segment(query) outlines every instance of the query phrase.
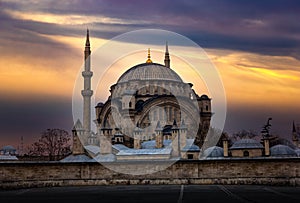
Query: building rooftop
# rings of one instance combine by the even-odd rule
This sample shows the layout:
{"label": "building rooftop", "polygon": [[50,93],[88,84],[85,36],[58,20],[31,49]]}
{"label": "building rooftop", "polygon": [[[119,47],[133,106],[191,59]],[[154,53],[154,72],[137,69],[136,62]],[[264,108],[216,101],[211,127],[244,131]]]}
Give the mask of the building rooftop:
{"label": "building rooftop", "polygon": [[[144,149],[156,149],[156,142],[155,140],[151,140],[149,141],[145,141],[141,144],[141,148]],[[164,147],[171,145],[171,142],[173,141],[169,140],[163,140],[163,143]]]}
{"label": "building rooftop", "polygon": [[95,161],[86,155],[82,154],[78,155],[70,155],[65,158],[59,161],[64,163],[71,162],[91,162]]}
{"label": "building rooftop", "polygon": [[3,161],[9,160],[10,161],[17,160],[19,159],[15,156],[9,155],[0,155],[0,160]]}
{"label": "building rooftop", "polygon": [[83,147],[88,151],[88,152],[93,154],[94,155],[98,154],[99,152],[100,154],[100,147],[99,146],[91,145],[87,145]]}
{"label": "building rooftop", "polygon": [[242,139],[237,141],[229,148],[232,149],[262,149],[264,148],[262,144],[259,142],[253,139]]}
{"label": "building rooftop", "polygon": [[117,152],[117,156],[130,155],[166,155],[171,154],[171,152],[172,148],[166,147],[168,148],[152,149],[133,149],[123,150],[118,153]]}

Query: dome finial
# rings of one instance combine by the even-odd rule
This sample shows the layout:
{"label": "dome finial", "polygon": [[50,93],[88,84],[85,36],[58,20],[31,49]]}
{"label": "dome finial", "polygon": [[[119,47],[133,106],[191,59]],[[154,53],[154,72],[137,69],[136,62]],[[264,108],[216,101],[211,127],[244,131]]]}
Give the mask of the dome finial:
{"label": "dome finial", "polygon": [[292,132],[295,133],[296,132],[296,128],[294,120],[293,123],[293,127]]}
{"label": "dome finial", "polygon": [[152,63],[150,52],[150,48],[148,48],[148,58],[146,62],[147,63]]}

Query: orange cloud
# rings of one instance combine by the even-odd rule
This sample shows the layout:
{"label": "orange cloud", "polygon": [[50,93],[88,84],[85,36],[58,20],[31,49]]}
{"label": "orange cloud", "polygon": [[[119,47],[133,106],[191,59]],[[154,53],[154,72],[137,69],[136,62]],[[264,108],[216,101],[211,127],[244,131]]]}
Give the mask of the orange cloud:
{"label": "orange cloud", "polygon": [[291,57],[279,56],[271,56],[261,55],[243,52],[238,52],[222,50],[209,50],[208,52],[210,56],[220,72],[222,76],[225,87],[228,100],[234,104],[242,104],[250,106],[252,105],[257,106],[270,106],[277,108],[284,106],[288,108],[299,108],[300,96],[299,81],[300,83],[300,73],[299,69],[300,65],[300,61],[297,60]]}

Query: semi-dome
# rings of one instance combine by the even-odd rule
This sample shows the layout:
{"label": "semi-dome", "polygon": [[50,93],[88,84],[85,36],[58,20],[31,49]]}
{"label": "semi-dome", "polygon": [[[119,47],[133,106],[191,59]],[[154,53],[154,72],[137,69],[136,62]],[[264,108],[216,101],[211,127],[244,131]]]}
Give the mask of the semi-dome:
{"label": "semi-dome", "polygon": [[257,141],[253,139],[242,139],[237,141],[232,145],[233,146],[229,149],[262,149],[264,148],[262,144]]}
{"label": "semi-dome", "polygon": [[159,80],[168,81],[183,82],[179,75],[173,70],[163,65],[155,63],[145,63],[134,66],[121,75],[117,83],[128,82],[128,81],[137,80]]}
{"label": "semi-dome", "polygon": [[270,148],[271,156],[297,156],[297,154],[293,149],[288,146],[284,145],[276,145]]}

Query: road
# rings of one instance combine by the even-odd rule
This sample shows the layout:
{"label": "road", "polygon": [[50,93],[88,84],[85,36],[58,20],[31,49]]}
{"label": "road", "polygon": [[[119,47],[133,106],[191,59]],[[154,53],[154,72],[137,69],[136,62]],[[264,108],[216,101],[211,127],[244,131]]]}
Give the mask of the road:
{"label": "road", "polygon": [[163,202],[167,203],[210,202],[229,202],[233,203],[238,202],[289,202],[300,202],[300,187],[275,187],[267,186],[237,185],[127,185],[120,185],[116,186],[88,186],[37,188],[14,190],[0,190],[0,202],[10,203],[17,202],[45,203],[48,202],[54,203],[59,202],[71,203],[79,202],[83,203],[96,202],[102,203],[111,202],[127,202],[158,203]]}

